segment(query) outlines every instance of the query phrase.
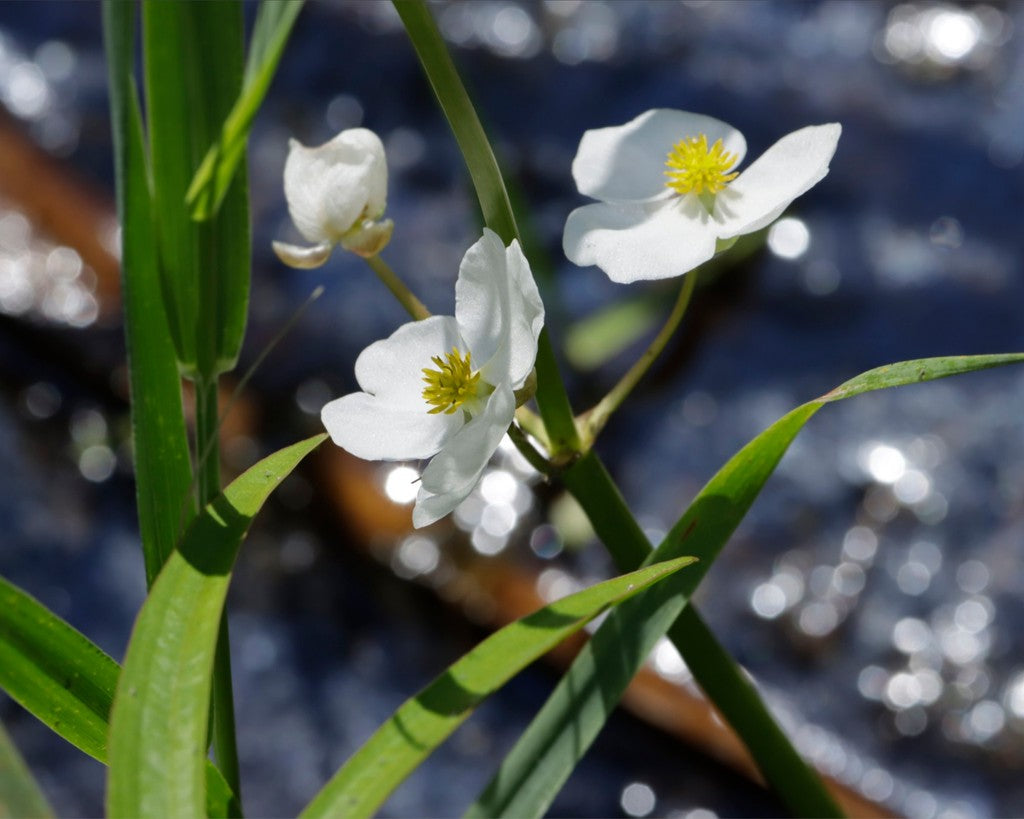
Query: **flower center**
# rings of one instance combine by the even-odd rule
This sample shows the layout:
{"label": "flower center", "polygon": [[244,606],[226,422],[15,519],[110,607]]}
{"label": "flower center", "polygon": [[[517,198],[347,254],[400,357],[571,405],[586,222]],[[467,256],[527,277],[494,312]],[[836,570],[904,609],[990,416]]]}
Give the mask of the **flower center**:
{"label": "flower center", "polygon": [[435,356],[431,359],[437,369],[427,368],[422,369],[426,386],[423,390],[422,397],[432,408],[428,410],[429,414],[445,413],[452,414],[467,402],[472,403],[479,395],[480,371],[474,372],[471,366],[471,355],[468,351],[464,356],[457,348],[453,347],[451,352],[441,356]]}
{"label": "flower center", "polygon": [[725,152],[721,137],[709,148],[706,135],[700,135],[684,139],[676,143],[667,155],[665,175],[669,178],[665,185],[680,194],[694,193],[700,195],[704,193],[716,194],[725,188],[726,184],[738,176],[738,172],[727,173],[737,160],[737,154]]}

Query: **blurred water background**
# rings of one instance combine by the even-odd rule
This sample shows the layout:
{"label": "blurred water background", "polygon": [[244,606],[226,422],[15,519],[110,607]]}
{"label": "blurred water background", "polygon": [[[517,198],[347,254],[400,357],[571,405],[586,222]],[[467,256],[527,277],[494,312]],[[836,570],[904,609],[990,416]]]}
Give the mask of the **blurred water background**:
{"label": "blurred water background", "polygon": [[[555,0],[520,2],[470,0],[432,6],[504,165],[528,208],[552,335],[562,350],[577,410],[600,397],[643,346],[627,340],[661,317],[672,285],[624,287],[566,262],[559,249],[565,215],[580,203],[569,169],[582,130],[625,122],[650,107],[671,107],[711,114],[743,130],[752,159],[785,133],[808,124],[839,121],[845,129],[830,174],[768,232],[764,248],[705,282],[680,337],[608,428],[598,447],[652,539],[667,530],[701,486],[739,447],[790,408],[873,366],[916,357],[1023,350],[1024,289],[1024,4]],[[856,398],[824,409],[802,433],[700,590],[700,608],[722,641],[756,678],[805,753],[834,776],[897,812],[921,818],[1024,814],[1024,571],[1024,371],[1012,368]],[[354,547],[363,530],[337,522],[311,473],[290,478],[243,550],[230,602],[245,801],[251,815],[293,815],[392,708],[480,638],[481,632],[428,590],[451,569],[453,542],[542,569],[543,595],[608,575],[612,568],[565,498],[505,452],[451,525],[406,537],[380,561]],[[314,430],[323,401],[354,388],[351,363],[361,348],[405,319],[368,270],[340,253],[317,272],[285,270],[269,252],[270,239],[294,240],[279,181],[289,136],[316,145],[343,128],[364,125],[383,135],[391,169],[389,210],[397,229],[385,256],[435,312],[450,312],[457,261],[479,232],[476,207],[459,155],[388,2],[314,2],[303,11],[251,140],[250,166],[255,238],[251,322],[243,364],[254,359],[317,283],[327,289],[257,374],[252,389],[261,408],[225,450],[231,470]],[[6,528],[0,571],[119,658],[145,589],[134,520],[120,328],[103,311],[97,276],[79,254],[38,234],[16,203],[0,201],[0,512]],[[112,170],[98,4],[49,2],[0,5],[0,99],[17,127],[111,202]],[[781,808],[738,775],[624,715],[615,717],[551,810],[556,815],[769,815]],[[486,706],[386,805],[387,816],[454,815],[474,797],[556,679],[544,666],[529,670]],[[0,714],[62,816],[102,812],[103,768],[59,741],[4,697]],[[407,503],[414,465],[373,467],[369,478],[397,503]],[[687,670],[667,645],[652,658],[657,672],[686,685]],[[606,316],[596,332],[583,318]]]}

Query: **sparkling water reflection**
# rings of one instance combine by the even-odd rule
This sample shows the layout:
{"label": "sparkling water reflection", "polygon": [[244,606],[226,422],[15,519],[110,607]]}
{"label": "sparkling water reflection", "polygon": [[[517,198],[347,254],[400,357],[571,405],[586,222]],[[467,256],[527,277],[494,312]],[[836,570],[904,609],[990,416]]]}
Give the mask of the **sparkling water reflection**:
{"label": "sparkling water reflection", "polygon": [[[514,2],[435,4],[505,162],[536,209],[536,231],[556,262],[545,293],[571,321],[624,296],[597,273],[560,263],[560,233],[566,212],[580,203],[567,172],[579,133],[663,104],[702,110],[741,126],[757,149],[807,122],[843,120],[843,143],[828,180],[771,232],[766,253],[709,285],[690,336],[669,353],[598,445],[655,540],[720,464],[779,415],[853,374],[890,360],[931,354],[1019,349],[1021,288],[1017,170],[1024,156],[1021,6],[933,3]],[[1020,766],[1024,708],[1017,556],[1024,485],[1020,374],[1003,371],[830,405],[803,432],[705,583],[699,601],[713,628],[751,671],[806,753],[825,770],[911,817],[1020,814],[1024,803],[1007,781]],[[429,650],[451,623],[423,625],[405,608],[390,622],[373,607],[396,596],[392,588],[326,573],[325,555],[345,550],[337,533],[321,537],[301,528],[269,543],[249,542],[246,555],[264,570],[238,578],[239,698],[253,804],[272,814],[294,813],[351,749],[438,667]],[[388,256],[437,312],[450,312],[450,280],[477,218],[455,151],[387,3],[308,4],[271,98],[252,136],[255,235],[285,235],[279,175],[287,136],[320,143],[341,127],[366,125],[382,132],[394,163],[390,205],[401,233]],[[7,552],[0,570],[38,584],[37,593],[115,652],[122,648],[142,583],[127,502],[118,537],[96,537],[117,555],[116,595],[78,562],[56,578],[37,574],[40,553],[69,559],[84,547],[92,510],[76,496],[91,479],[117,488],[123,436],[116,421],[59,374],[34,372],[15,392],[23,422],[62,439],[75,484],[40,476],[12,441],[19,420],[3,419],[0,450],[22,480],[4,510],[25,541]],[[257,256],[252,321],[256,346],[321,281],[329,294],[309,311],[300,339],[257,379],[256,388],[281,396],[270,419],[277,440],[290,410],[312,425],[326,400],[350,389],[354,354],[405,318],[357,263],[338,255],[319,273],[286,272]],[[572,501],[541,482],[517,452],[505,447],[453,522],[479,553],[542,561],[537,590],[553,600],[613,571]],[[96,39],[83,45],[75,6],[66,32],[40,29],[60,15],[31,15],[2,40],[0,96],[40,145],[92,168],[109,162],[109,146],[95,144],[104,80]],[[94,284],[87,265],[59,245],[40,243],[23,213],[8,208],[0,217],[0,305],[7,314],[73,327],[95,321]],[[554,813],[654,812],[696,819],[758,811],[727,801],[736,790],[670,777],[660,783],[620,766],[584,770]],[[516,732],[505,712],[483,710],[482,722],[387,807],[395,815],[452,812],[454,782],[470,800],[483,782],[467,781],[470,754],[509,747]],[[437,585],[452,572],[448,535],[421,533],[402,538],[385,563],[398,576]],[[392,501],[409,504],[419,464],[389,464],[372,474]],[[580,407],[618,377],[626,357],[611,357],[571,387]],[[670,645],[659,642],[650,665],[665,677],[685,684],[690,675]],[[65,787],[60,813],[88,813],[103,797],[69,794]],[[303,510],[313,489],[289,482],[281,498]],[[535,708],[547,679],[513,693]],[[337,54],[344,52],[358,68],[338,80]],[[315,621],[310,611],[337,615],[338,622]]]}

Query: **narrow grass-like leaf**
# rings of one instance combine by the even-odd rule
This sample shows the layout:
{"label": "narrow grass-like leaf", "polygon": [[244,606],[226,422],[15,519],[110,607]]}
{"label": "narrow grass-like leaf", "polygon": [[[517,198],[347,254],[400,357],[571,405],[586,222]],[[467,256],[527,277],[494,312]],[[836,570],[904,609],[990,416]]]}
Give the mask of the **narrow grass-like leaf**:
{"label": "narrow grass-like leaf", "polygon": [[[19,704],[64,739],[102,763],[107,761],[108,719],[120,670],[117,663],[87,638],[26,593],[0,577],[0,687]],[[237,815],[237,808],[232,808],[234,797],[223,778],[212,764],[206,763],[207,815],[213,817]]]}
{"label": "narrow grass-like leaf", "polygon": [[845,382],[819,399],[820,403],[829,403],[876,390],[939,379],[974,371],[1024,362],[1024,354],[1011,353],[990,355],[941,357],[906,361],[885,365],[865,372]]}
{"label": "narrow grass-like leaf", "polygon": [[477,194],[486,225],[496,232],[506,245],[520,238],[510,202],[497,161],[475,109],[457,72],[430,11],[422,0],[396,0],[395,7],[404,25],[463,155]]}
{"label": "narrow grass-like leaf", "polygon": [[[485,223],[500,236],[506,245],[520,238],[509,197],[498,164],[475,109],[456,70],[435,22],[424,0],[394,0],[394,4],[461,150],[479,200]],[[546,328],[540,335],[536,365],[537,379],[536,400],[555,453],[575,451],[579,443],[573,415]]]}
{"label": "narrow grass-like leaf", "polygon": [[[890,365],[857,376],[826,395],[794,409],[741,449],[708,483],[647,561],[665,561],[686,552],[701,559],[692,571],[682,573],[624,603],[613,611],[587,644],[468,814],[474,816],[541,816],[620,700],[621,695],[660,637],[672,628],[671,635],[696,676],[693,658],[701,668],[702,682],[715,682],[704,691],[718,705],[723,681],[737,678],[726,653],[712,640],[713,650],[691,654],[687,648],[686,620],[677,620],[697,586],[804,424],[826,403],[878,389],[904,385],[1024,361],[1024,354],[925,359]],[[759,725],[748,699],[727,699],[729,723],[741,734],[766,778],[798,815],[836,814],[836,807],[816,800],[809,806],[800,779],[770,756],[780,746],[743,733],[749,716]],[[600,534],[608,543],[620,530],[610,516],[604,517]],[[630,531],[630,524],[623,518],[622,531]],[[707,643],[710,631],[697,637]]]}
{"label": "narrow grass-like leaf", "polygon": [[54,813],[30,771],[8,735],[0,723],[0,818],[23,819],[35,819],[35,817],[53,817]]}
{"label": "narrow grass-like leaf", "polygon": [[353,755],[303,812],[303,817],[370,816],[390,794],[438,745],[466,720],[476,706],[526,666],[584,626],[592,618],[694,562],[692,558],[679,558],[609,580],[557,601],[497,631],[444,672],[416,696],[406,701],[385,724]]}
{"label": "narrow grass-like leaf", "polygon": [[191,209],[192,219],[207,220],[216,213],[227,192],[239,163],[243,157],[252,123],[270,85],[295,20],[305,0],[263,0],[257,13],[250,45],[242,91],[224,122],[219,138],[208,150],[187,191],[186,200]]}
{"label": "narrow grass-like leaf", "polygon": [[107,814],[116,817],[198,816],[204,809],[204,766],[206,754],[211,678],[219,625],[232,569],[239,545],[252,520],[273,489],[327,436],[321,434],[276,452],[250,468],[227,487],[224,493],[202,510],[163,569],[136,621],[111,714]]}
{"label": "narrow grass-like leaf", "polygon": [[133,71],[135,3],[109,0],[103,4],[104,39],[107,50],[118,211],[122,227],[122,294],[131,401],[132,438],[138,514],[148,586],[153,582],[191,516],[192,508],[188,500],[191,472],[178,369],[163,302],[150,198],[144,142]]}
{"label": "narrow grass-like leaf", "polygon": [[218,138],[225,121],[243,86],[243,22],[240,2],[165,2],[149,0],[143,4],[144,59],[148,131],[155,210],[154,221],[170,329],[183,373],[206,382],[234,365],[243,338],[248,300],[250,250],[246,168],[239,162],[216,216],[199,224],[193,221],[185,200],[186,192],[204,155]]}
{"label": "narrow grass-like leaf", "polygon": [[65,739],[98,760],[105,761],[109,710],[119,673],[119,666],[98,647],[35,600],[4,579],[0,577],[0,686],[15,700]]}

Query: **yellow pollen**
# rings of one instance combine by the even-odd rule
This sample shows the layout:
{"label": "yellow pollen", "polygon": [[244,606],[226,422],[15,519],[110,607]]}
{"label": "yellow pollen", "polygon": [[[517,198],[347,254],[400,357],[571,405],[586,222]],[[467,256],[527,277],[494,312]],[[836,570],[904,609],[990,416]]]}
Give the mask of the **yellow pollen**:
{"label": "yellow pollen", "polygon": [[480,372],[472,372],[470,352],[463,354],[454,346],[451,352],[441,356],[435,356],[431,359],[438,369],[426,368],[422,370],[424,376],[423,381],[428,385],[423,389],[422,397],[432,408],[428,410],[429,414],[443,413],[452,415],[467,401],[477,397]]}
{"label": "yellow pollen", "polygon": [[665,175],[669,178],[665,185],[680,194],[695,193],[699,195],[705,192],[716,194],[725,188],[726,184],[738,176],[738,172],[727,173],[737,160],[737,155],[725,151],[720,137],[709,149],[706,135],[700,135],[678,141],[667,155]]}

